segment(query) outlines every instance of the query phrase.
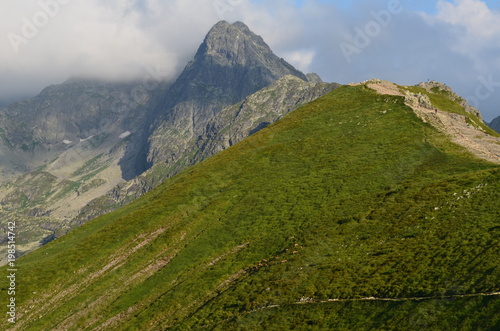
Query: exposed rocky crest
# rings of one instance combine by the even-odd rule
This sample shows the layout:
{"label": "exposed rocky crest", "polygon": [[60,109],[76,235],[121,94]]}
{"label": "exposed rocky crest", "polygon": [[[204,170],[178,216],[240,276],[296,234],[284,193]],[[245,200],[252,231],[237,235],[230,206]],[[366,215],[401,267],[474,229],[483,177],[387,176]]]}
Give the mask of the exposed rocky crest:
{"label": "exposed rocky crest", "polygon": [[406,105],[413,109],[416,115],[424,121],[432,125],[450,137],[453,142],[463,146],[473,154],[478,157],[496,163],[500,163],[500,137],[492,135],[485,131],[486,126],[482,121],[479,111],[473,107],[470,106],[447,86],[441,83],[433,82],[421,83],[416,86],[423,88],[429,93],[439,93],[446,92],[447,97],[461,106],[465,112],[463,114],[455,113],[437,108],[431,101],[428,95],[420,93],[414,93],[405,88],[390,82],[375,79],[362,83],[382,94],[404,96]]}
{"label": "exposed rocky crest", "polygon": [[424,88],[429,92],[438,92],[442,91],[446,92],[453,101],[455,101],[468,112],[473,114],[479,118],[482,122],[482,115],[478,109],[469,105],[467,101],[454,92],[449,86],[440,82],[432,81],[423,82],[416,85],[416,86]]}

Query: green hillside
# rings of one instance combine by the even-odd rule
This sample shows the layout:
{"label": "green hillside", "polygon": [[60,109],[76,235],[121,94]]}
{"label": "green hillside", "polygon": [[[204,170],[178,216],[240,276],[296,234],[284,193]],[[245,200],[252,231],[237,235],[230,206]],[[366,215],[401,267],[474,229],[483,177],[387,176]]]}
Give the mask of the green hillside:
{"label": "green hillside", "polygon": [[[244,141],[172,178],[142,198],[117,211],[94,220],[18,260],[17,322],[14,328],[22,330],[144,330],[179,329],[252,330],[259,329],[410,330],[426,328],[433,330],[492,330],[500,328],[500,295],[490,295],[500,290],[500,166],[476,159],[429,125],[424,123],[405,105],[403,97],[379,95],[364,86],[344,86],[301,108]],[[7,302],[6,283],[2,283],[2,302]],[[12,326],[4,320],[1,328]]]}

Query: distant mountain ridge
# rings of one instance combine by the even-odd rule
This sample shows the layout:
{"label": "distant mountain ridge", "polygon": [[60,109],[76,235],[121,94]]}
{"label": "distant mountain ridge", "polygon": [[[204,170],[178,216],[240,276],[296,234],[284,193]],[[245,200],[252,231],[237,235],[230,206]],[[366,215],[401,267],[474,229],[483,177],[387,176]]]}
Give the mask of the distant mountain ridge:
{"label": "distant mountain ridge", "polygon": [[145,95],[141,102],[130,103],[128,107],[116,107],[118,101],[130,92],[137,83],[113,83],[80,79],[70,79],[62,84],[49,86],[38,95],[33,98],[15,103],[0,111],[0,132],[3,142],[0,147],[0,153],[2,158],[14,160],[19,157],[23,162],[18,162],[10,166],[5,165],[3,171],[8,171],[12,173],[30,171],[47,164],[52,160],[83,141],[100,136],[100,144],[112,139],[116,139],[125,132],[133,133],[143,125],[148,112],[150,95]]}
{"label": "distant mountain ridge", "polygon": [[494,119],[488,124],[491,128],[499,133],[500,133],[500,116]]}
{"label": "distant mountain ridge", "polygon": [[40,147],[49,148],[60,148],[64,141],[77,141],[107,130],[121,132],[131,130],[138,125],[143,112],[139,107],[135,108],[129,107],[121,112],[113,108],[113,102],[120,97],[121,93],[134,86],[134,84],[123,84],[109,83],[79,79],[71,79],[62,84],[49,86],[34,98],[18,102],[7,107],[1,112],[1,120],[0,124],[4,129],[10,129],[5,135],[13,147],[33,150]]}

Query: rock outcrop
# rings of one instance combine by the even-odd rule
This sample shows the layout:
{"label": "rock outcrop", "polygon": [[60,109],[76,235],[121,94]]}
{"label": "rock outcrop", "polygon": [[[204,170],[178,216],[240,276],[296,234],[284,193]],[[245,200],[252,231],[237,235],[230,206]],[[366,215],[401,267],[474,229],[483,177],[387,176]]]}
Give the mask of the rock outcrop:
{"label": "rock outcrop", "polygon": [[[487,132],[487,128],[485,124],[482,120],[478,110],[470,106],[446,85],[439,83],[433,81],[416,85],[417,88],[423,88],[422,92],[414,92],[412,87],[404,86],[399,86],[390,82],[376,79],[361,83],[383,95],[394,95],[404,97],[405,104],[410,107],[421,120],[432,125],[442,132],[449,136],[452,141],[464,147],[471,153],[480,158],[496,163],[500,164],[500,137],[491,135]],[[430,95],[435,99],[442,98],[455,103],[455,107],[448,109],[441,109],[431,101]]]}
{"label": "rock outcrop", "polygon": [[426,89],[429,92],[433,93],[446,92],[451,99],[456,102],[468,112],[473,114],[483,121],[482,116],[479,110],[472,106],[464,99],[457,94],[447,85],[440,82],[432,81],[420,83],[416,86]]}

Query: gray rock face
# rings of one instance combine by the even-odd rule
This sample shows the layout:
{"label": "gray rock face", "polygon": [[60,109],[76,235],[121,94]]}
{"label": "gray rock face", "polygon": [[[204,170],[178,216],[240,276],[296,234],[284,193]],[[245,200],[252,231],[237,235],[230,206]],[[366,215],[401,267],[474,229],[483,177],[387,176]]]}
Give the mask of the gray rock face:
{"label": "gray rock face", "polygon": [[495,118],[492,122],[488,124],[489,127],[496,131],[500,133],[500,116],[496,118]]}
{"label": "gray rock face", "polygon": [[181,152],[188,147],[188,142],[194,138],[203,134],[208,121],[224,108],[242,100],[247,96],[260,90],[285,75],[293,75],[307,82],[306,76],[282,59],[275,55],[261,37],[251,32],[245,24],[238,22],[231,24],[222,20],[212,28],[199,48],[193,61],[188,64],[181,75],[169,90],[163,107],[166,111],[157,123],[149,142],[150,143],[148,161],[154,164],[164,162],[171,163],[175,162]]}

